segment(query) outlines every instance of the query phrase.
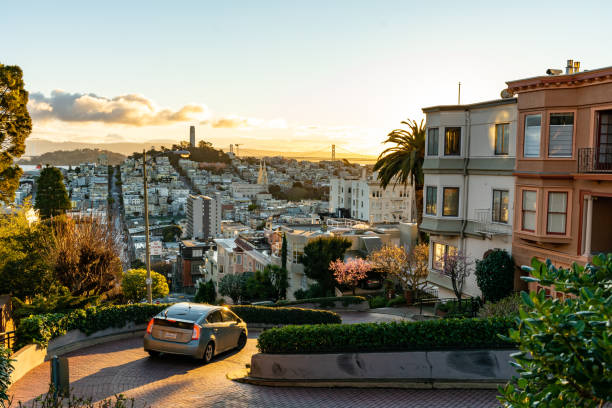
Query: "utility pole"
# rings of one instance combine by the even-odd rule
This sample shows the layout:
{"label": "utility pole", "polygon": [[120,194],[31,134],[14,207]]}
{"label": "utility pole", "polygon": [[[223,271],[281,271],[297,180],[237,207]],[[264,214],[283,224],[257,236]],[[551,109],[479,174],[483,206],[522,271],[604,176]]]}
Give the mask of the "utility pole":
{"label": "utility pole", "polygon": [[148,206],[147,180],[146,163],[146,149],[143,149],[143,169],[144,203],[145,232],[146,246],[146,275],[147,299],[148,304],[152,304],[152,282],[150,270],[150,250],[149,229]]}
{"label": "utility pole", "polygon": [[461,82],[458,82],[458,105],[460,105],[461,89]]}

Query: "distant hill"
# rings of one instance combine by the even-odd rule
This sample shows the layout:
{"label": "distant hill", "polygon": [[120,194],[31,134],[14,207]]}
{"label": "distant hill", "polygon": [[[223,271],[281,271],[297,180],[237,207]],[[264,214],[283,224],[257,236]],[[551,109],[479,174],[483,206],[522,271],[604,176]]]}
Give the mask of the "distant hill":
{"label": "distant hill", "polygon": [[30,160],[21,160],[17,163],[24,164],[39,165],[78,165],[82,163],[96,163],[100,155],[105,154],[109,164],[112,165],[117,165],[124,161],[126,157],[124,155],[106,150],[96,149],[87,149],[61,150],[44,153],[39,156],[30,156]]}

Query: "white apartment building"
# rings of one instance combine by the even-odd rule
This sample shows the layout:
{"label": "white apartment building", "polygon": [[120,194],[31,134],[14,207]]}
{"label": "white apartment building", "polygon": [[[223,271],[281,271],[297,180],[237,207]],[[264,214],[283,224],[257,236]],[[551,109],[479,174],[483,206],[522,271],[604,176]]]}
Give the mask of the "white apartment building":
{"label": "white apartment building", "polygon": [[[517,124],[517,110],[516,99],[510,98],[467,105],[436,106],[422,109],[426,116],[427,138],[426,154],[424,163],[423,220],[419,229],[430,234],[430,265],[429,282],[438,287],[440,297],[453,297],[452,284],[449,278],[442,273],[445,255],[460,251],[472,262],[482,259],[488,250],[500,248],[511,251],[514,192],[514,171]],[[481,294],[476,282],[475,274],[471,273],[464,285],[464,294],[474,296]]]}
{"label": "white apartment building", "polygon": [[340,217],[357,219],[371,224],[382,223],[410,222],[413,218],[413,210],[414,196],[412,187],[396,186],[390,185],[386,189],[382,189],[376,177],[376,173],[368,174],[364,167],[361,178],[332,178],[330,182],[329,211]]}
{"label": "white apartment building", "polygon": [[187,236],[193,239],[199,239],[208,240],[220,236],[221,232],[222,201],[219,193],[216,193],[214,198],[202,195],[189,195],[187,202]]}
{"label": "white apartment building", "polygon": [[268,189],[267,185],[259,184],[242,183],[236,182],[232,182],[230,187],[230,191],[233,198],[241,198],[256,199],[259,193],[267,193]]}

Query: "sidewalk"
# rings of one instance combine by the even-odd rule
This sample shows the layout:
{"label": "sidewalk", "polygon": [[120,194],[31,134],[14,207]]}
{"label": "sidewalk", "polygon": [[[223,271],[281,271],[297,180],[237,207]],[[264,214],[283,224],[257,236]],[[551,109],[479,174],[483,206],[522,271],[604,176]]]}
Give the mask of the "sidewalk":
{"label": "sidewalk", "polygon": [[[423,317],[421,317],[421,308],[417,306],[401,306],[397,307],[387,307],[371,309],[368,311],[371,313],[385,314],[404,317],[405,318],[413,320],[423,320]],[[424,316],[434,318],[433,308],[429,307],[423,307],[422,312]]]}

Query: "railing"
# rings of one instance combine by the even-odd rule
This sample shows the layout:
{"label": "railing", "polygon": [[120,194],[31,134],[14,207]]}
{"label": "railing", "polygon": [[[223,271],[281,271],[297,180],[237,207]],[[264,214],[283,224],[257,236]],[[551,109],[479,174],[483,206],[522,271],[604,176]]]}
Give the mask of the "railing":
{"label": "railing", "polygon": [[476,232],[482,233],[488,235],[511,235],[511,227],[507,224],[493,222],[492,217],[492,210],[488,208],[486,209],[478,209],[474,210],[474,219],[472,220],[476,225]]}
{"label": "railing", "polygon": [[578,151],[578,173],[605,173],[612,172],[612,148],[602,147],[596,148],[580,148]]}
{"label": "railing", "polygon": [[0,333],[0,345],[4,346],[6,348],[12,348],[15,343],[16,336],[15,335],[16,331],[7,331],[9,332],[4,332]]}

